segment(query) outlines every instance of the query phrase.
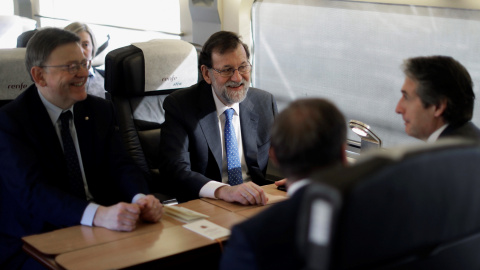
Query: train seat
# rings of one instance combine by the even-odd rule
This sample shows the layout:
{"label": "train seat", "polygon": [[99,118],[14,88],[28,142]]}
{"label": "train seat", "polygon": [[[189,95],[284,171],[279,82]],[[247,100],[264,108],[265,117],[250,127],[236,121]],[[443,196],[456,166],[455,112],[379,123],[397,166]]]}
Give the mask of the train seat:
{"label": "train seat", "polygon": [[14,99],[29,86],[33,83],[28,72],[27,71],[25,65],[25,56],[26,48],[14,48],[12,49],[0,49],[0,106],[2,106]]}
{"label": "train seat", "polygon": [[110,94],[115,107],[119,126],[126,148],[136,162],[148,177],[151,192],[167,196],[159,199],[171,198],[171,189],[166,182],[162,180],[158,169],[159,163],[159,147],[161,126],[165,119],[164,115],[163,102],[167,95],[176,89],[188,87],[198,82],[197,60],[197,53],[193,44],[180,40],[154,40],[149,42],[138,43],[113,50],[106,55],[105,64],[105,88]]}
{"label": "train seat", "polygon": [[307,269],[480,269],[480,257],[477,252],[480,248],[480,166],[480,147],[472,142],[451,140],[404,150],[397,149],[389,152],[379,152],[349,168],[325,172],[314,177],[317,181],[305,194],[298,231],[299,247],[306,256]]}

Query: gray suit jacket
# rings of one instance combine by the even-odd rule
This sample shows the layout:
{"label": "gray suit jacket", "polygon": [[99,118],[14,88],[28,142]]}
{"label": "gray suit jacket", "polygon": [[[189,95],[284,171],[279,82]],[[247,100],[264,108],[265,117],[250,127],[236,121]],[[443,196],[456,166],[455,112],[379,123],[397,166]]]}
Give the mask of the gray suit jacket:
{"label": "gray suit jacket", "polygon": [[[177,200],[184,201],[198,198],[200,189],[208,182],[212,180],[221,181],[222,171],[222,148],[215,103],[213,97],[211,85],[203,81],[186,89],[178,90],[168,96],[163,103],[165,111],[165,122],[162,126],[160,148],[161,161],[160,166],[160,175],[172,184]],[[249,173],[253,181],[259,185],[266,184],[265,176],[268,160],[268,153],[270,145],[270,129],[277,112],[275,99],[270,93],[254,88],[250,88],[244,101],[240,103],[240,122],[242,133],[243,150]]]}

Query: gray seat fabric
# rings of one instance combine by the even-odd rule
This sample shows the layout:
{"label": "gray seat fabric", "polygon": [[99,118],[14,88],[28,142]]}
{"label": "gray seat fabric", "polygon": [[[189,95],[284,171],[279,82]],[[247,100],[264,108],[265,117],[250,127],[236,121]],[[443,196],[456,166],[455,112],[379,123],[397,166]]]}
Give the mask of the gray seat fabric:
{"label": "gray seat fabric", "polygon": [[[311,233],[300,233],[302,239],[300,247],[306,251],[316,249],[307,260],[311,269],[480,269],[480,259],[478,252],[480,245],[480,165],[480,148],[476,143],[466,141],[450,140],[411,149],[376,153],[371,155],[367,160],[347,169],[338,169],[318,174],[314,178],[321,183],[337,190],[341,199],[331,223],[331,241],[327,247],[318,245],[309,240]],[[316,195],[313,191],[306,195],[302,210],[304,227],[312,220],[310,203]],[[326,261],[318,262],[319,253],[325,253],[326,247],[331,253]]]}
{"label": "gray seat fabric", "polygon": [[25,56],[26,48],[14,48],[12,49],[0,49],[0,107],[14,99],[21,93],[29,86],[33,83],[28,72],[27,71],[25,65]]}

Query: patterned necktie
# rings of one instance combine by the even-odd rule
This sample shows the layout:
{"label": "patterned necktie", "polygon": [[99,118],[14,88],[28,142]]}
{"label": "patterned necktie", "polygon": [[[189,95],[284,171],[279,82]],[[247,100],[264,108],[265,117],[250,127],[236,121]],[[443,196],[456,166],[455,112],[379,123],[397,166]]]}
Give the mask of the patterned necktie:
{"label": "patterned necktie", "polygon": [[67,165],[68,173],[70,184],[72,191],[77,197],[81,198],[86,199],[86,195],[81,172],[78,157],[74,143],[71,134],[69,126],[69,121],[72,117],[72,114],[69,110],[64,112],[60,115],[61,127],[61,135],[64,149],[64,153]]}
{"label": "patterned necktie", "polygon": [[228,183],[232,186],[237,185],[243,183],[241,165],[239,157],[238,145],[236,136],[232,121],[234,110],[232,109],[226,109],[225,112],[225,116],[226,118],[224,131],[227,165],[228,179]]}

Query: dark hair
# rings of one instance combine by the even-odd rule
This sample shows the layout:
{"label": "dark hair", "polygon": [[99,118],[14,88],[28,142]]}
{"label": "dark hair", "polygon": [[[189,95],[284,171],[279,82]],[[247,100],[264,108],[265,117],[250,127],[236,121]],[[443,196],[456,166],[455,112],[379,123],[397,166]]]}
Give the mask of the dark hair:
{"label": "dark hair", "polygon": [[316,98],[310,99],[300,99],[293,102],[277,116],[273,125],[271,133],[271,145],[280,166],[280,169],[286,178],[299,179],[308,176],[310,173],[319,168],[335,165],[342,162],[342,148],[346,141],[346,124],[345,119],[341,112],[330,102],[324,99]]}
{"label": "dark hair", "polygon": [[56,28],[44,28],[37,31],[28,42],[26,50],[25,63],[27,71],[30,74],[31,67],[37,66],[41,66],[45,64],[53,50],[59,46],[75,42],[77,43],[81,40],[77,35],[69,31],[64,30]]}
{"label": "dark hair", "polygon": [[405,60],[403,64],[403,70],[406,76],[419,84],[416,91],[422,102],[425,108],[431,105],[439,105],[442,100],[446,99],[447,103],[447,107],[442,116],[447,123],[454,125],[460,125],[472,119],[475,95],[473,91],[473,83],[469,73],[463,65],[451,57],[447,56],[430,56],[426,57],[416,57]]}
{"label": "dark hair", "polygon": [[215,52],[222,54],[235,50],[240,43],[244,47],[248,60],[250,56],[250,53],[247,45],[241,41],[240,36],[235,33],[226,31],[220,31],[210,36],[203,46],[199,58],[198,67],[201,72],[201,66],[204,65],[211,69],[212,65],[212,53]]}

